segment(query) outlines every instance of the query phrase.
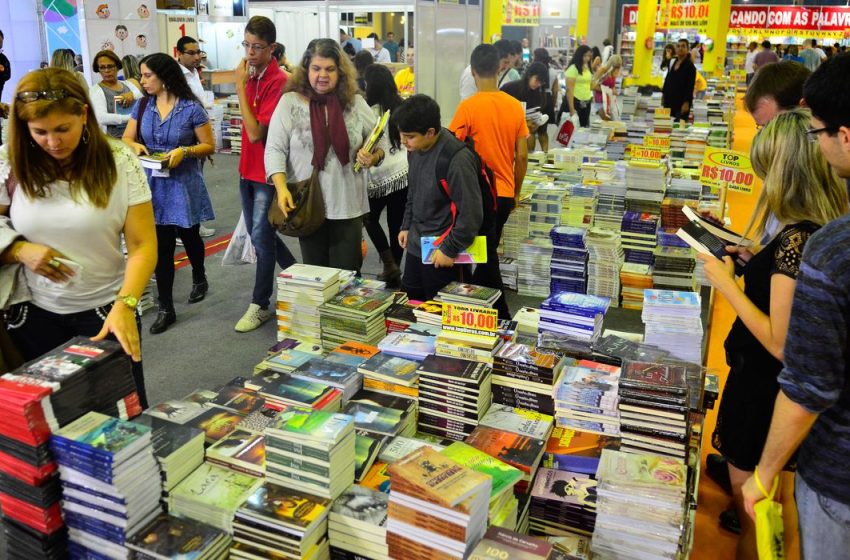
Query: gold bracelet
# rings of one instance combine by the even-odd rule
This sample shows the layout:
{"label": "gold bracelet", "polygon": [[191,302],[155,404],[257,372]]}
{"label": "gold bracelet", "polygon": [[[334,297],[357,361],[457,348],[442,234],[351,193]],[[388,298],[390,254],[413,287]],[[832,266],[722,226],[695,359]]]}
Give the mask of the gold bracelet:
{"label": "gold bracelet", "polygon": [[22,241],[14,241],[13,244],[13,249],[11,253],[11,256],[13,263],[20,263],[19,255],[25,243]]}

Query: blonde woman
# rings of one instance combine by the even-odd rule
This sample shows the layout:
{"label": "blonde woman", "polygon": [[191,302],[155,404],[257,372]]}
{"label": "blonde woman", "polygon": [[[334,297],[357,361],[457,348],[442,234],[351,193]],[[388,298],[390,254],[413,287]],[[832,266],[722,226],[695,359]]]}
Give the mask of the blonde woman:
{"label": "blonde woman", "polygon": [[88,91],[89,87],[84,74],[76,70],[77,66],[75,58],[75,54],[72,49],[64,48],[59,48],[54,51],[52,55],[49,67],[64,69],[74,73],[74,74],[84,88]]}
{"label": "blonde woman", "polygon": [[747,231],[757,239],[763,235],[769,215],[774,215],[783,226],[758,250],[753,252],[737,247],[726,247],[745,264],[743,271],[744,285],[743,290],[735,280],[735,265],[732,257],[717,258],[700,255],[708,280],[729,302],[738,316],[725,342],[728,363],[730,371],[720,404],[712,445],[727,459],[731,482],[742,530],[738,545],[737,558],[757,558],[753,522],[743,509],[740,487],[752,474],[759,460],[768,433],[778,388],[777,377],[782,367],[783,351],[796,281],[804,245],[812,234],[824,224],[848,212],[847,188],[828,164],[816,144],[809,141],[806,131],[810,124],[810,112],[797,109],[776,116],[758,133],[751,148],[751,157],[756,174],[763,180],[763,188]]}
{"label": "blonde woman", "polygon": [[605,64],[598,69],[593,77],[592,86],[594,90],[594,102],[597,106],[597,114],[604,120],[619,120],[620,114],[616,96],[616,83],[622,68],[622,59],[620,55],[612,55]]}

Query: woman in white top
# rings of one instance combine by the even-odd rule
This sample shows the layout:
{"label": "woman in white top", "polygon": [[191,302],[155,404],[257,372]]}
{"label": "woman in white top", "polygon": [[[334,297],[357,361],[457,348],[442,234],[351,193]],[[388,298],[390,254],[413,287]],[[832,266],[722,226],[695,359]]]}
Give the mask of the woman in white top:
{"label": "woman in white top", "polygon": [[[116,339],[133,359],[133,371],[142,407],[147,408],[142,371],[137,303],[156,265],[156,240],[150,190],[139,163],[128,147],[107,137],[100,130],[85,90],[71,71],[49,68],[25,74],[15,92],[8,143],[0,151],[0,282],[3,297],[0,306],[6,310],[6,327],[25,360],[30,360],[79,335]],[[126,242],[128,257],[124,257],[121,245],[122,233]]]}
{"label": "woman in white top", "polygon": [[102,128],[110,137],[121,138],[128,122],[134,105],[143,95],[130,81],[118,81],[118,72],[122,67],[122,62],[114,52],[104,49],[96,54],[92,67],[92,71],[101,75],[101,81],[91,87],[89,93],[95,114]]}
{"label": "woman in white top", "polygon": [[357,152],[371,132],[375,122],[374,112],[357,92],[356,71],[335,40],[319,39],[311,42],[286,86],[287,93],[282,96],[269,124],[265,157],[266,173],[275,186],[278,205],[285,216],[294,208],[293,199],[287,187],[287,181],[297,182],[310,179],[314,168],[319,170],[319,180],[326,210],[326,220],[314,234],[299,238],[304,264],[359,270],[361,263],[362,217],[369,212],[365,174],[354,174],[353,167]]}

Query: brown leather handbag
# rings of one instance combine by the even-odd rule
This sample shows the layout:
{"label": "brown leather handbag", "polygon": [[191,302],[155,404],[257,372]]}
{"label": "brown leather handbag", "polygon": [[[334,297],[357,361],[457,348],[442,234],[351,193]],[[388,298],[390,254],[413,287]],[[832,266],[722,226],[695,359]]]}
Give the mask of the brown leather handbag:
{"label": "brown leather handbag", "polygon": [[295,208],[288,213],[288,217],[284,216],[277,203],[277,195],[273,200],[268,213],[269,222],[281,233],[286,236],[299,237],[309,236],[322,226],[326,218],[326,209],[319,181],[319,170],[314,168],[310,178],[306,180],[286,184],[288,189],[292,196]]}

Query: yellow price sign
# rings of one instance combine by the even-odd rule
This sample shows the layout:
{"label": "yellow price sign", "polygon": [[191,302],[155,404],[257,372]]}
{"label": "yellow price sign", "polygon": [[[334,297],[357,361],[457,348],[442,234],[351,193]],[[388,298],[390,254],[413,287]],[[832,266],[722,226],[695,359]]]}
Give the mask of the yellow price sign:
{"label": "yellow price sign", "polygon": [[450,303],[443,303],[442,327],[446,329],[464,333],[491,336],[497,333],[498,325],[498,312],[494,309],[481,306]]}
{"label": "yellow price sign", "polygon": [[663,107],[659,107],[655,109],[655,111],[654,116],[659,117],[671,117],[671,109],[669,108]]}
{"label": "yellow price sign", "polygon": [[661,158],[663,157],[664,153],[661,149],[657,148],[635,145],[633,143],[630,147],[630,157],[631,161],[660,162]]}
{"label": "yellow price sign", "polygon": [[713,187],[719,187],[722,183],[726,184],[728,190],[751,194],[755,180],[755,176],[749,156],[745,152],[708,147],[705,151],[700,178],[701,184]]}
{"label": "yellow price sign", "polygon": [[669,136],[655,135],[645,135],[643,141],[643,146],[646,148],[656,148],[665,151],[669,151],[671,146],[671,139]]}

